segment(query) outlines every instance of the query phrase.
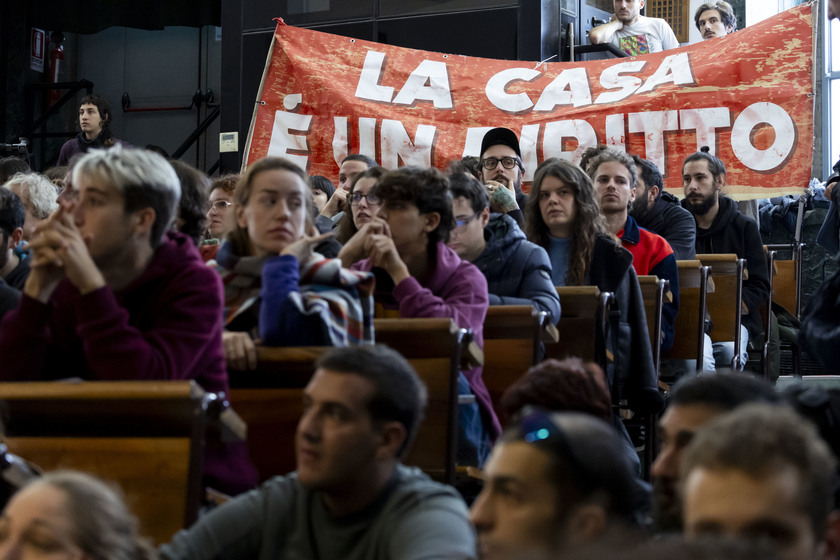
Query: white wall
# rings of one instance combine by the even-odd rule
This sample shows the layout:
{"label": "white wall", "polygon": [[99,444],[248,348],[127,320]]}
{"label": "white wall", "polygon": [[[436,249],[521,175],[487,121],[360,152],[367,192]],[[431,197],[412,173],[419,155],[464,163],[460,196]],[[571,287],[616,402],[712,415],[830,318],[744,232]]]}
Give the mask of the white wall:
{"label": "white wall", "polygon": [[702,40],[700,33],[694,23],[694,15],[699,6],[707,2],[709,0],[690,0],[689,18],[690,22],[689,40],[689,44],[693,44]]}
{"label": "white wall", "polygon": [[746,19],[745,25],[747,26],[752,25],[779,13],[779,6],[777,2],[772,0],[749,0],[745,3]]}

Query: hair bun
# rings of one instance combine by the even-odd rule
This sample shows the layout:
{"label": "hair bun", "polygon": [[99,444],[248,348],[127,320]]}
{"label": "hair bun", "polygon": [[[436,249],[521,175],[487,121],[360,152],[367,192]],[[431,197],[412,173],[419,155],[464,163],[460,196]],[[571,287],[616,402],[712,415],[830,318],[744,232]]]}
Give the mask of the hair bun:
{"label": "hair bun", "polygon": [[707,153],[711,152],[710,151],[710,147],[708,146],[703,146],[700,148],[700,152]]}

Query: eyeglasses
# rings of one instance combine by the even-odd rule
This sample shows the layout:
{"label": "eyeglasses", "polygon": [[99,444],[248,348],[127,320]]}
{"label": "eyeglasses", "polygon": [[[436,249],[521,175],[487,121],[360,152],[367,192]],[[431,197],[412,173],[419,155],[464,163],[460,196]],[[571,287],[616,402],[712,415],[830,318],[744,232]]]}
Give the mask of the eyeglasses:
{"label": "eyeglasses", "polygon": [[367,204],[372,206],[379,205],[381,201],[379,197],[375,195],[370,193],[365,195],[358,193],[354,193],[350,195],[350,204],[355,206],[359,205],[362,199],[366,200]]}
{"label": "eyeglasses", "polygon": [[520,165],[519,158],[515,157],[504,157],[500,159],[492,157],[489,157],[480,161],[482,166],[485,170],[492,170],[496,168],[499,162],[503,163],[502,164],[503,168],[508,169],[512,169],[518,165]]}
{"label": "eyeglasses", "polygon": [[459,220],[455,220],[456,225],[454,229],[455,232],[462,233],[471,222],[477,218],[481,211],[475,213],[470,217],[465,219]]}
{"label": "eyeglasses", "polygon": [[217,200],[208,206],[208,212],[212,209],[216,209],[217,211],[221,211],[226,209],[234,203],[226,200]]}

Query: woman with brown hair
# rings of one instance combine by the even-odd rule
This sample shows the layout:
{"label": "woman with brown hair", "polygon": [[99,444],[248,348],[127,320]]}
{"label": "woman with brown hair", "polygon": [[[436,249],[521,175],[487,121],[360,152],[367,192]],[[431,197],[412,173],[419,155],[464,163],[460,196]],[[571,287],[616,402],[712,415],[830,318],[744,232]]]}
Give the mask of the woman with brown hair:
{"label": "woman with brown hair", "polygon": [[230,369],[252,369],[257,366],[254,339],[259,338],[266,346],[291,346],[346,345],[372,341],[372,274],[351,271],[342,267],[339,259],[326,259],[314,252],[314,247],[331,234],[313,234],[313,198],[304,171],[287,159],[268,157],[253,163],[238,181],[234,195],[235,226],[221,246],[216,258],[225,288],[225,308],[226,330],[223,337],[226,356]]}
{"label": "woman with brown hair", "polygon": [[[526,203],[526,234],[531,241],[544,247],[549,254],[552,266],[552,277],[556,285],[589,285],[614,294],[610,323],[604,336],[604,344],[615,358],[605,366],[615,409],[626,400],[630,409],[642,414],[659,412],[664,404],[658,390],[657,373],[654,366],[641,291],[632,263],[632,254],[622,247],[616,238],[606,233],[606,223],[600,209],[591,179],[580,167],[567,161],[554,158],[544,161],[536,170],[533,184]],[[615,425],[623,431],[619,417],[615,416]]]}
{"label": "woman with brown hair", "polygon": [[374,166],[360,173],[353,178],[347,197],[351,212],[345,212],[336,227],[336,238],[343,246],[364,225],[372,220],[376,215],[380,206],[380,201],[371,191],[379,179],[386,173],[386,169],[379,166]]}

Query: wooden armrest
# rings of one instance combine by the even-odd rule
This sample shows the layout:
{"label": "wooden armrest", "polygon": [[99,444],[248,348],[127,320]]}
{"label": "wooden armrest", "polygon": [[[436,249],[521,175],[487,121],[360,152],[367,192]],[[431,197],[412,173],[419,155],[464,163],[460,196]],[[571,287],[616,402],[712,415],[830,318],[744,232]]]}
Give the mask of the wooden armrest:
{"label": "wooden armrest", "polygon": [[470,340],[463,352],[462,361],[462,367],[465,369],[470,369],[484,365],[484,353],[475,341],[476,340]]}
{"label": "wooden armrest", "polygon": [[[712,266],[712,273],[732,275],[736,273],[740,258],[735,254],[723,253],[725,254],[707,254],[697,255],[697,259],[704,265]],[[743,279],[747,279],[748,275],[746,265],[743,268]]]}
{"label": "wooden armrest", "polygon": [[470,466],[456,466],[456,475],[462,477],[478,480],[485,480],[485,476],[482,470],[476,467]]}
{"label": "wooden armrest", "polygon": [[556,326],[547,321],[543,326],[541,330],[541,341],[546,344],[559,343],[559,331]]}
{"label": "wooden armrest", "polygon": [[222,442],[238,442],[247,441],[247,433],[248,429],[247,424],[231,407],[226,407],[219,416],[219,423],[221,430],[220,437]]}

